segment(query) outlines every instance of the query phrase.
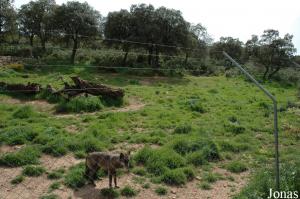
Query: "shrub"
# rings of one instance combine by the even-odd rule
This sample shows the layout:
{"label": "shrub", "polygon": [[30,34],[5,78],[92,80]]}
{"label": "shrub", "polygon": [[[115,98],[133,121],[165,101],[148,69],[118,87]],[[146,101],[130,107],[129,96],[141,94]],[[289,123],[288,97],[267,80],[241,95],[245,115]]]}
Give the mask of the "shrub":
{"label": "shrub", "polygon": [[239,124],[235,122],[236,123],[231,123],[231,122],[229,123],[224,125],[226,131],[229,132],[230,132],[236,135],[239,134],[244,133],[246,129],[244,128],[246,127],[244,127]]}
{"label": "shrub", "polygon": [[207,161],[204,156],[202,151],[195,151],[197,152],[190,153],[188,154],[186,158],[187,158],[187,162],[190,164],[193,164],[195,166],[199,166],[203,165],[207,163]]}
{"label": "shrub", "polygon": [[5,131],[1,136],[0,140],[2,140],[8,144],[11,145],[16,145],[25,144],[27,140],[28,141],[32,141],[38,134],[37,132],[28,127],[24,127],[20,126],[21,127],[13,127]]}
{"label": "shrub", "polygon": [[48,179],[58,179],[62,178],[65,171],[63,170],[65,169],[59,169],[55,170],[49,173],[47,176]]}
{"label": "shrub", "polygon": [[38,148],[30,146],[31,147],[25,147],[16,152],[10,153],[5,154],[1,156],[0,161],[0,165],[6,166],[13,167],[21,166],[31,164],[37,164],[40,156],[40,152]]}
{"label": "shrub", "polygon": [[167,195],[167,191],[168,192],[166,188],[164,187],[160,187],[162,186],[158,187],[155,189],[155,191],[157,194],[158,195]]}
{"label": "shrub", "polygon": [[115,189],[111,188],[104,188],[100,190],[100,195],[104,198],[111,199],[120,197],[119,196],[119,191],[118,193]]}
{"label": "shrub", "polygon": [[[242,199],[246,198],[248,199],[267,198],[269,195],[269,190],[271,189],[275,190],[275,180],[274,170],[273,168],[269,168],[267,169],[263,168],[257,172],[256,173],[252,178],[246,187],[244,187],[242,191],[236,196],[235,195],[234,199]],[[281,183],[280,187],[281,191],[285,191],[300,190],[300,166],[298,162],[298,164],[292,163],[288,163],[290,164],[284,164],[280,167]]]}
{"label": "shrub", "polygon": [[197,112],[201,113],[205,113],[206,111],[206,110],[203,106],[199,100],[195,101],[190,102],[190,103],[189,105],[191,110]]}
{"label": "shrub", "polygon": [[55,157],[57,157],[65,155],[67,152],[66,141],[67,143],[66,139],[59,138],[54,140],[53,140],[49,142],[44,146],[43,147],[42,151],[47,154],[49,154]]}
{"label": "shrub", "polygon": [[75,113],[84,112],[91,112],[100,110],[104,107],[99,97],[93,96],[86,97],[82,96],[81,96],[73,98],[69,101],[64,100],[59,102],[58,106],[56,108],[58,113],[59,112],[77,112]]}
{"label": "shrub", "polygon": [[13,116],[14,118],[23,119],[29,118],[33,116],[34,116],[34,112],[30,106],[23,106],[19,108],[13,113]]}
{"label": "shrub", "polygon": [[137,167],[133,169],[132,172],[137,175],[141,176],[145,176],[147,174],[145,169],[140,167]]}
{"label": "shrub", "polygon": [[24,181],[25,177],[23,175],[19,175],[17,176],[13,179],[11,180],[11,184],[18,184]]}
{"label": "shrub", "polygon": [[184,124],[177,126],[174,131],[175,134],[187,134],[191,132],[192,128],[190,124]]}
{"label": "shrub", "polygon": [[187,181],[186,175],[185,174],[182,169],[176,169],[172,170],[169,170],[166,172],[165,173],[162,177],[162,181],[167,184],[170,185],[182,185],[186,183]]}
{"label": "shrub", "polygon": [[203,182],[200,184],[200,188],[204,190],[210,190],[211,189],[211,185],[210,184],[206,182]]}
{"label": "shrub", "polygon": [[64,182],[67,186],[74,189],[79,188],[85,185],[86,181],[85,174],[85,167],[84,163],[80,163],[70,168],[68,172],[67,172],[65,177]]}
{"label": "shrub", "polygon": [[245,164],[238,161],[233,161],[231,162],[226,166],[227,170],[228,170],[234,173],[239,173],[243,172],[247,170],[247,168]]}
{"label": "shrub", "polygon": [[48,194],[50,195],[45,195],[40,197],[40,199],[59,199],[59,196],[55,194]]}
{"label": "shrub", "polygon": [[34,177],[42,175],[45,171],[46,170],[42,167],[40,166],[36,166],[30,165],[29,166],[25,166],[22,172],[23,175],[28,176],[36,176]]}
{"label": "shrub", "polygon": [[132,197],[137,195],[137,191],[135,190],[131,187],[127,185],[128,186],[126,186],[122,189],[121,190],[121,195],[124,196],[128,197]]}

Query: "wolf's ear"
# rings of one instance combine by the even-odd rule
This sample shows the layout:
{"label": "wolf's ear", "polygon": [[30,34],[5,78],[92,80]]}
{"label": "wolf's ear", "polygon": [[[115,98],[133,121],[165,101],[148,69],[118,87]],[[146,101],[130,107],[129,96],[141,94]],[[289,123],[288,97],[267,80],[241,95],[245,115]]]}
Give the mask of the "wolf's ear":
{"label": "wolf's ear", "polygon": [[124,159],[124,154],[122,153],[120,153],[120,159]]}

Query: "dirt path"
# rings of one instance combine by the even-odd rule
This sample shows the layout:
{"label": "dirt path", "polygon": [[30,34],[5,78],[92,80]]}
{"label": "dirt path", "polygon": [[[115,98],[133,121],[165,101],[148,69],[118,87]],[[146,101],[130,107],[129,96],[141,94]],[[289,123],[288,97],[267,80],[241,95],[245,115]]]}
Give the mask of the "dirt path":
{"label": "dirt path", "polygon": [[54,108],[54,105],[47,102],[48,101],[42,100],[21,100],[13,98],[2,98],[1,100],[0,98],[0,103],[6,104],[17,105],[30,105],[34,107],[37,111],[42,112],[53,112]]}

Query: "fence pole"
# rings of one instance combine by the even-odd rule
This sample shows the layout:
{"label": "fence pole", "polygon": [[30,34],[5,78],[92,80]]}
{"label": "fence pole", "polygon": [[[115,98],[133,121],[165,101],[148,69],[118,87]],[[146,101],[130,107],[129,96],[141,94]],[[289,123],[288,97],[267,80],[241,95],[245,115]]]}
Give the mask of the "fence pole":
{"label": "fence pole", "polygon": [[271,99],[273,103],[274,113],[274,137],[275,143],[274,141],[275,147],[275,176],[276,190],[279,191],[280,189],[280,184],[279,158],[279,150],[278,131],[278,121],[277,106],[277,102],[275,97],[258,82],[253,76],[249,73],[238,63],[230,56],[224,51],[223,50],[223,55],[231,61],[234,65],[238,67],[239,71],[240,70],[258,87]]}

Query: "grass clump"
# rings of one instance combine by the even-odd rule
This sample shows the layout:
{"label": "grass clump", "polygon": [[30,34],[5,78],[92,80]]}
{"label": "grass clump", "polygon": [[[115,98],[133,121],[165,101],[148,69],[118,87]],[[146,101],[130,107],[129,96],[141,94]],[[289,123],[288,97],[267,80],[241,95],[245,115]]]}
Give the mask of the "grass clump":
{"label": "grass clump", "polygon": [[78,96],[80,97],[76,97],[68,101],[64,100],[61,100],[57,106],[57,108],[56,106],[57,112],[73,112],[77,113],[82,112],[92,112],[100,110],[104,108],[104,107],[99,97],[93,96],[86,97],[82,96]]}
{"label": "grass clump", "polygon": [[182,124],[178,126],[177,126],[174,131],[175,134],[187,134],[191,132],[192,128],[190,124]]}
{"label": "grass clump", "polygon": [[199,100],[195,101],[193,101],[189,103],[189,107],[192,111],[200,113],[204,113],[207,112],[207,111]]}
{"label": "grass clump", "polygon": [[22,172],[23,175],[28,176],[36,177],[41,175],[45,172],[45,168],[44,168],[40,166],[39,166],[27,165],[29,166],[25,166]]}
{"label": "grass clump", "polygon": [[41,196],[40,199],[59,199],[60,197],[58,195],[54,194],[49,194],[47,195]]}
{"label": "grass clump", "polygon": [[58,169],[56,170],[55,170],[49,173],[47,176],[48,179],[58,179],[62,178],[65,171],[64,169]]}
{"label": "grass clump", "polygon": [[182,185],[186,183],[187,182],[187,178],[185,174],[182,169],[176,169],[172,170],[168,170],[162,177],[162,181],[167,184],[170,185]]}
{"label": "grass clump", "polygon": [[61,185],[60,182],[56,182],[52,183],[49,187],[49,192],[52,192],[54,190],[59,189]]}
{"label": "grass clump", "polygon": [[155,190],[155,192],[156,194],[161,196],[162,195],[167,195],[168,192],[166,188],[161,186],[159,188],[158,186]]}
{"label": "grass clump", "polygon": [[210,184],[206,182],[203,182],[199,185],[201,189],[206,190],[210,190],[211,189],[211,185]]}
{"label": "grass clump", "polygon": [[207,173],[205,173],[202,177],[203,180],[209,183],[213,183],[223,178],[222,177],[221,175],[216,173],[216,174],[209,172]]}
{"label": "grass clump", "polygon": [[[234,199],[245,199],[243,198],[251,199],[264,198],[268,198],[270,189],[275,190],[276,190],[275,185],[275,177],[274,170],[275,169],[271,168],[265,169],[266,168],[259,170],[251,179],[247,186],[243,188],[243,189],[239,194],[234,197]],[[290,164],[284,164],[280,167],[281,183],[280,187],[281,191],[291,191],[300,190],[300,164],[292,163],[288,163]]]}
{"label": "grass clump", "polygon": [[47,154],[51,155],[55,157],[59,157],[64,155],[66,154],[68,150],[66,145],[67,141],[67,140],[62,138],[58,138],[58,139],[53,140],[49,142],[44,146],[43,145],[42,151]]}
{"label": "grass clump", "polygon": [[32,108],[30,107],[32,106],[23,106],[19,108],[13,113],[12,117],[13,116],[15,118],[22,119],[26,119],[34,116],[35,113],[34,112]]}
{"label": "grass clump", "polygon": [[119,193],[119,192],[112,188],[104,188],[100,190],[100,195],[104,198],[111,199],[118,198],[120,194]]}
{"label": "grass clump", "polygon": [[197,151],[195,152],[189,153],[186,158],[187,159],[187,163],[192,164],[195,166],[200,166],[206,164],[207,162],[202,151]]}
{"label": "grass clump", "polygon": [[228,170],[234,173],[240,173],[246,171],[247,169],[246,165],[244,163],[237,161],[233,161],[231,162],[226,166],[227,170]]}
{"label": "grass clump", "polygon": [[224,125],[226,131],[229,132],[233,133],[235,135],[241,134],[245,132],[246,128],[242,126],[238,123],[237,122],[233,123],[231,122],[229,123]]}
{"label": "grass clump", "polygon": [[121,195],[127,197],[132,197],[137,195],[137,191],[135,190],[131,187],[127,185],[122,189],[121,190]]}
{"label": "grass clump", "polygon": [[26,178],[22,175],[19,175],[17,176],[13,179],[11,180],[11,184],[15,184],[13,185],[18,184],[24,181],[25,179]]}
{"label": "grass clump", "polygon": [[26,126],[17,126],[19,127],[14,127],[10,128],[3,132],[0,136],[0,140],[1,140],[9,145],[19,145],[24,144],[28,141],[32,141],[38,134],[37,132]]}
{"label": "grass clump", "polygon": [[145,169],[141,167],[136,167],[131,171],[135,174],[141,176],[145,176],[147,173]]}
{"label": "grass clump", "polygon": [[39,162],[38,160],[40,156],[40,152],[38,148],[31,146],[27,146],[29,147],[25,147],[16,152],[10,153],[5,154],[0,157],[0,165],[5,166],[11,167],[24,166],[22,165],[36,164]]}
{"label": "grass clump", "polygon": [[64,179],[64,183],[69,187],[74,189],[79,188],[85,185],[86,181],[85,174],[85,167],[84,163],[80,163],[70,168],[67,172]]}

